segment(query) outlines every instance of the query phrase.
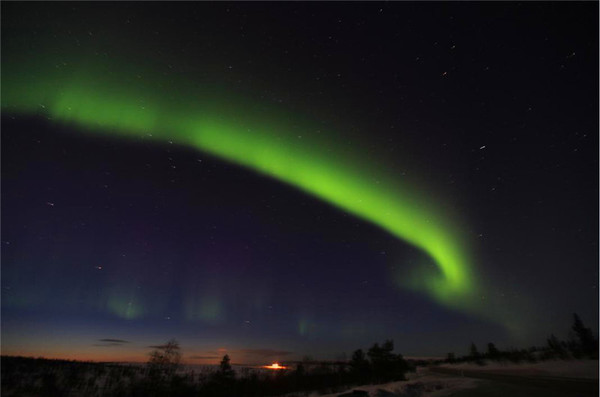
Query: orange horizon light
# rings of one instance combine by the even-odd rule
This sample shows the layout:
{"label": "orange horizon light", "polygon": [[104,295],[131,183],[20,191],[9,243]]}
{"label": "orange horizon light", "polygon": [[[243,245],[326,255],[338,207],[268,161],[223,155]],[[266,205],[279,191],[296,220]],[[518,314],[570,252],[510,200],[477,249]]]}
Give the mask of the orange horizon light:
{"label": "orange horizon light", "polygon": [[276,362],[272,364],[267,366],[264,366],[264,368],[269,369],[278,370],[287,369],[287,367],[285,366],[280,365],[280,364]]}

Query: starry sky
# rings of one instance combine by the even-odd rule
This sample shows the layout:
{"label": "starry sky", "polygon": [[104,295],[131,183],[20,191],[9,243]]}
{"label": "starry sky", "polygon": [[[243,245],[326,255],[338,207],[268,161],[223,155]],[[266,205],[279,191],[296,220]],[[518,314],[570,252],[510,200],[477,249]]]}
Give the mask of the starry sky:
{"label": "starry sky", "polygon": [[394,339],[397,351],[409,356],[464,354],[471,342],[516,348],[541,343],[552,333],[566,338],[573,311],[598,332],[598,3],[177,3],[2,3],[2,8],[2,353],[75,359],[144,361],[152,348],[176,337],[187,363],[215,363],[227,352],[235,363],[257,363],[313,357],[333,360],[385,339]]}

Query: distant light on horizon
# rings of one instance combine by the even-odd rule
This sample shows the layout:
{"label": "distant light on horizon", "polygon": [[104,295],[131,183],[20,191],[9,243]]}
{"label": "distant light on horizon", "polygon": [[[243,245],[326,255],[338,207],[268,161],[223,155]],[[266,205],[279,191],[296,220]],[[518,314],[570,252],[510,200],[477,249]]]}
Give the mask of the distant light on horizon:
{"label": "distant light on horizon", "polygon": [[267,369],[280,370],[289,368],[287,366],[283,366],[278,363],[273,363],[273,364],[266,366],[263,367]]}

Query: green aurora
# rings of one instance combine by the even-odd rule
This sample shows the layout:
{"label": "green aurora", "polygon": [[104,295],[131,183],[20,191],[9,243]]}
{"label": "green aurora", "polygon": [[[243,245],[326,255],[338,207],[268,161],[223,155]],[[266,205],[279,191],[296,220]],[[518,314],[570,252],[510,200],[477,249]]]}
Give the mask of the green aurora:
{"label": "green aurora", "polygon": [[[396,283],[404,287],[423,291],[445,306],[468,312],[477,312],[478,283],[468,252],[460,223],[444,210],[444,203],[431,200],[432,195],[404,180],[363,154],[349,151],[329,133],[310,133],[316,130],[299,115],[291,115],[282,110],[272,110],[259,103],[241,99],[243,95],[224,95],[216,87],[196,88],[191,84],[165,76],[161,69],[143,68],[112,61],[99,55],[60,57],[50,54],[33,56],[5,56],[3,63],[2,86],[2,110],[7,113],[43,116],[54,122],[73,126],[82,131],[136,140],[152,140],[190,147],[286,183],[373,224],[423,251],[435,263],[437,270],[432,271],[430,266],[419,266],[401,274],[393,274]],[[134,309],[124,307],[117,309],[128,317]],[[212,306],[203,310],[212,317],[215,310]]]}

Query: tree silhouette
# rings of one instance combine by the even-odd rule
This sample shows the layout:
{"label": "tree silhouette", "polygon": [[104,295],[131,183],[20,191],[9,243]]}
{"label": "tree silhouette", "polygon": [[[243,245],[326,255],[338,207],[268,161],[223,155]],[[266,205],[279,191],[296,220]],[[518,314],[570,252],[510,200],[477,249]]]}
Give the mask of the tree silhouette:
{"label": "tree silhouette", "polygon": [[380,346],[376,343],[371,347],[367,353],[370,360],[373,374],[375,381],[387,381],[403,379],[404,375],[408,368],[408,365],[400,354],[396,354],[392,353],[394,349],[394,344],[392,340],[387,340]]}
{"label": "tree silhouette", "polygon": [[568,357],[567,352],[564,346],[563,345],[553,333],[547,340],[547,344],[552,356],[557,356],[562,359],[566,359]]}
{"label": "tree silhouette", "polygon": [[226,354],[221,361],[219,367],[219,374],[222,379],[233,379],[235,376],[235,371],[233,370],[231,365],[229,356]]}
{"label": "tree silhouette", "polygon": [[479,356],[479,352],[475,344],[472,342],[469,349],[470,353],[470,357],[474,358],[478,358]]}
{"label": "tree silhouette", "polygon": [[370,376],[370,371],[371,371],[369,362],[366,357],[362,349],[357,349],[352,355],[350,363],[351,373],[355,376],[357,380],[361,383],[368,379]]}
{"label": "tree silhouette", "polygon": [[479,365],[483,365],[482,357],[477,348],[475,344],[472,341],[470,348],[470,352],[469,357],[473,360]]}
{"label": "tree silhouette", "polygon": [[572,328],[578,339],[578,344],[581,351],[584,355],[594,358],[598,358],[598,343],[597,339],[593,335],[591,329],[584,326],[582,321],[576,312],[573,315],[574,320]]}
{"label": "tree silhouette", "polygon": [[179,367],[181,356],[179,343],[175,339],[171,339],[166,344],[159,346],[155,346],[156,349],[150,353],[150,358],[148,364],[151,377],[155,378],[164,376],[168,377],[172,377]]}
{"label": "tree silhouette", "polygon": [[496,360],[500,359],[500,351],[495,347],[494,343],[489,342],[487,346],[488,349],[487,352],[488,357],[492,360]]}
{"label": "tree silhouette", "polygon": [[228,397],[236,394],[235,392],[236,382],[235,373],[230,363],[230,358],[226,353],[223,357],[219,365],[219,369],[213,373],[208,384],[209,392],[206,394],[215,397],[221,397],[219,396]]}

